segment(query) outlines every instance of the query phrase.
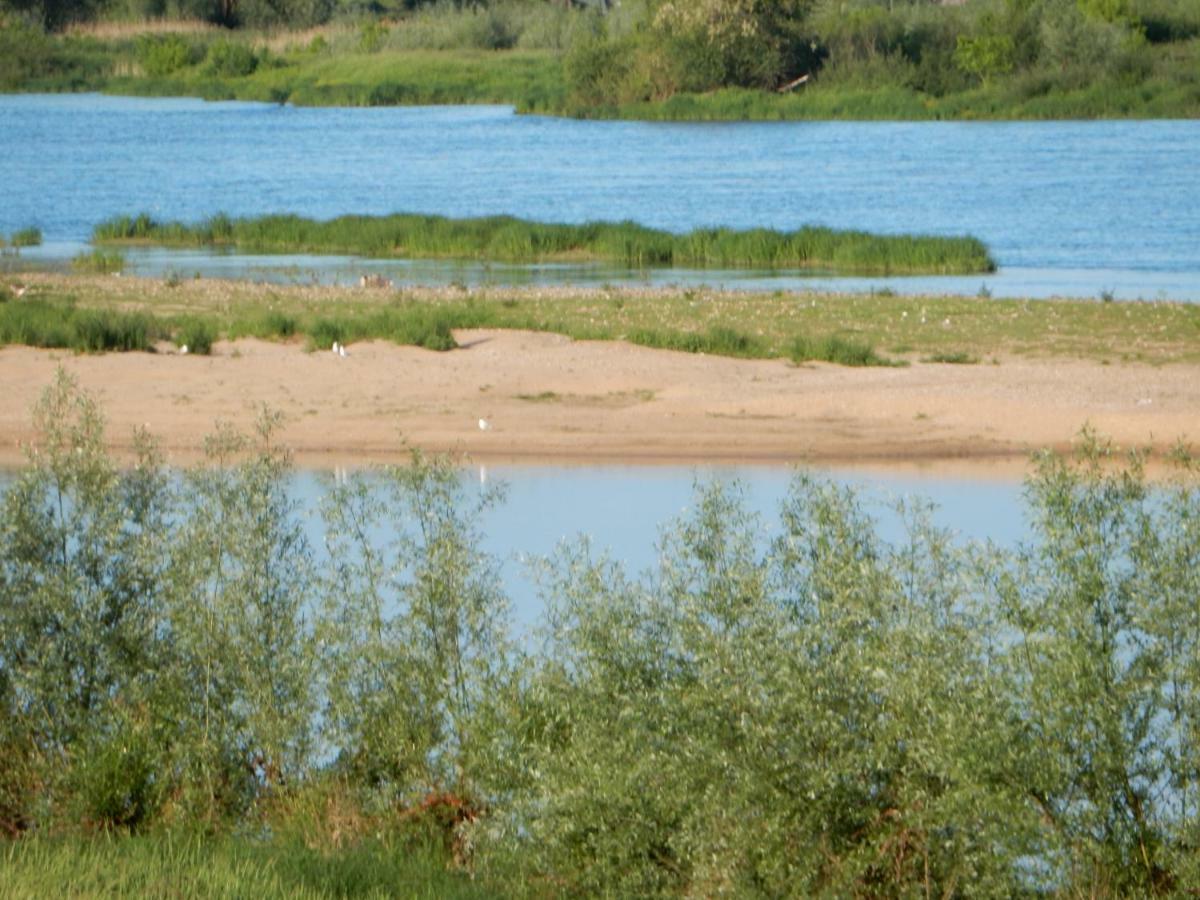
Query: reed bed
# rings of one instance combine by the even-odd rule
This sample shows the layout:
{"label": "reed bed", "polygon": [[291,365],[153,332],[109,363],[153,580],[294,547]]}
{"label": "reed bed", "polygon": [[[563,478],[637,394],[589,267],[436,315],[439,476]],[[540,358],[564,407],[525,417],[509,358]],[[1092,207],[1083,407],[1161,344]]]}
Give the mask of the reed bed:
{"label": "reed bed", "polygon": [[96,226],[92,237],[99,243],[143,242],[174,246],[228,246],[252,252],[350,253],[374,258],[467,258],[512,261],[587,259],[611,261],[634,267],[736,267],[818,269],[849,273],[902,274],[966,274],[993,272],[996,266],[983,243],[972,237],[880,235],[807,226],[796,230],[705,228],[677,234],[630,222],[591,222],[580,225],[541,223],[505,216],[457,219],[431,215],[345,216],[322,222],[288,214],[235,219],[221,214],[195,224],[160,222],[145,214],[113,218]]}
{"label": "reed bed", "polygon": [[[37,246],[42,245],[43,237],[41,230],[35,227],[29,227],[16,230],[8,237],[7,242],[10,246],[17,248]],[[0,236],[0,246],[4,246],[4,240]]]}
{"label": "reed bed", "polygon": [[45,348],[67,348],[78,352],[143,351],[151,349],[153,342],[164,334],[165,327],[158,319],[141,312],[123,312],[118,310],[78,307],[71,303],[55,302],[34,299],[0,304],[0,346],[14,344]]}
{"label": "reed bed", "polygon": [[75,256],[71,262],[72,267],[76,272],[87,273],[104,274],[119,273],[125,267],[125,257],[119,252],[97,248],[89,252],[81,253]]}

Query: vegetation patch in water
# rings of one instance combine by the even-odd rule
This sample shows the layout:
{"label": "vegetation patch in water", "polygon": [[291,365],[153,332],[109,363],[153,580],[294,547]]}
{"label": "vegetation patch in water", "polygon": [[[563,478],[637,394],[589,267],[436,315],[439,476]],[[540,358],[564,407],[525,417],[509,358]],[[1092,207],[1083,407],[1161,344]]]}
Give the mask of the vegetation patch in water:
{"label": "vegetation patch in water", "polygon": [[348,253],[377,258],[472,258],[511,261],[567,259],[610,261],[633,267],[678,266],[700,267],[817,268],[842,273],[879,274],[970,274],[996,270],[984,244],[975,238],[872,234],[807,226],[797,230],[707,228],[678,234],[626,222],[597,222],[578,225],[538,223],[506,216],[460,219],[429,215],[345,216],[323,222],[285,214],[235,220],[221,214],[194,225],[157,221],[143,214],[113,218],[96,226],[92,236],[98,243],[142,242],[173,246],[232,246],[244,251],[286,253]]}

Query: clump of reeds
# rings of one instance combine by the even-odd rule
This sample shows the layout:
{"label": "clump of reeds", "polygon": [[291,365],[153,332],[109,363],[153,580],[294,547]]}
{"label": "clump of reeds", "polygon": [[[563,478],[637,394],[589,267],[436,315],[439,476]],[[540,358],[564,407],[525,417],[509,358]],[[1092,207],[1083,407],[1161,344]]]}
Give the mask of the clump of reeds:
{"label": "clump of reeds", "polygon": [[457,305],[445,305],[403,304],[374,312],[369,315],[356,317],[319,316],[304,324],[311,348],[320,349],[331,346],[333,342],[344,343],[370,339],[387,340],[397,344],[415,346],[438,351],[452,350],[458,346],[452,333],[455,329],[485,327],[495,323],[494,312],[488,307],[468,303]]}
{"label": "clump of reeds", "polygon": [[39,246],[43,243],[43,236],[41,230],[35,227],[28,227],[13,232],[9,237],[7,243],[12,247],[17,248]]}
{"label": "clump of reeds", "polygon": [[766,355],[763,343],[760,339],[726,326],[715,326],[703,332],[688,332],[641,329],[629,333],[625,338],[631,343],[652,348],[744,358],[757,358]]}
{"label": "clump of reeds", "polygon": [[15,344],[45,348],[63,348],[83,352],[128,351],[149,350],[154,340],[162,334],[162,327],[157,320],[146,314],[104,309],[79,308],[70,303],[51,302],[38,299],[0,305],[0,345]]}
{"label": "clump of reeds", "polygon": [[101,242],[150,242],[167,245],[223,245],[256,252],[306,252],[351,253],[369,257],[436,257],[531,261],[551,259],[591,259],[611,261],[634,267],[675,266],[704,267],[818,268],[842,272],[875,273],[973,273],[994,271],[995,265],[983,244],[975,238],[905,235],[880,235],[807,226],[796,230],[707,228],[680,234],[649,228],[633,222],[594,222],[577,225],[533,222],[508,216],[456,219],[431,215],[345,216],[323,222],[287,214],[238,219],[219,215],[193,225],[176,222],[159,222],[143,214],[114,218],[95,227],[94,239]]}
{"label": "clump of reeds", "polygon": [[85,273],[106,274],[116,273],[122,271],[125,265],[125,257],[119,252],[97,248],[89,252],[79,254],[72,259],[72,268],[79,272]]}
{"label": "clump of reeds", "polygon": [[181,322],[175,332],[174,338],[175,344],[179,347],[187,347],[190,354],[209,355],[217,336],[217,330],[214,322],[198,317],[189,317]]}
{"label": "clump of reeds", "polygon": [[876,366],[887,366],[897,364],[882,357],[867,343],[854,339],[836,335],[829,335],[817,338],[802,335],[794,338],[788,349],[788,356],[795,363],[814,361],[823,361],[851,367]]}

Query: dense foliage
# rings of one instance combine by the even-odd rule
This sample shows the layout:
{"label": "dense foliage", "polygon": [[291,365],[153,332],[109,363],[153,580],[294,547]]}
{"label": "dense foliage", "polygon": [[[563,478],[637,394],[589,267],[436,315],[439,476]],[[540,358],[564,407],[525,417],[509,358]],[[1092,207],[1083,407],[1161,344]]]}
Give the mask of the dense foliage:
{"label": "dense foliage", "polygon": [[1194,847],[1200,804],[1200,615],[1200,489],[1186,459],[1176,480],[1149,487],[1137,460],[1114,466],[1103,443],[1086,434],[1077,460],[1040,456],[1027,490],[1032,539],[1017,551],[957,546],[919,504],[902,508],[903,537],[888,543],[852,491],[799,475],[772,530],[745,509],[736,486],[700,487],[691,510],[663,532],[657,571],[635,578],[584,543],[569,544],[540,566],[546,610],[541,642],[515,643],[494,560],[479,550],[479,514],[501,497],[469,488],[448,461],[424,459],[332,485],[324,505],[324,546],[317,550],[287,489],[288,463],[268,414],[250,438],[222,428],[209,442],[207,463],[172,475],[141,435],[136,465],[121,469],[105,454],[99,410],[62,375],[37,408],[38,444],[0,507],[0,825],[12,836],[100,830],[225,832],[241,823],[342,851],[414,828],[443,841],[449,857],[500,889],[621,895],[839,895],[1188,894],[1200,886]]}
{"label": "dense foliage", "polygon": [[154,94],[179,93],[324,104],[507,102],[527,111],[668,118],[1192,116],[1200,109],[1200,6],[1190,0],[974,0],[946,5],[928,0],[626,0],[619,4],[535,0],[359,2],[355,0],[125,0],[79,4],[48,0],[0,0],[0,89],[73,90],[85,87]]}
{"label": "dense foliage", "polygon": [[1025,99],[1107,83],[1141,83],[1166,71],[1152,45],[1174,43],[1188,52],[1174,62],[1182,81],[1196,91],[1195,40],[1200,34],[1200,6],[1180,0],[976,0],[949,6],[923,0],[771,0],[644,0],[642,13],[631,21],[608,20],[593,40],[576,45],[566,60],[566,71],[575,102],[581,107],[625,105],[718,88],[779,88],[807,75],[825,88],[902,90],[937,98],[1004,81]]}

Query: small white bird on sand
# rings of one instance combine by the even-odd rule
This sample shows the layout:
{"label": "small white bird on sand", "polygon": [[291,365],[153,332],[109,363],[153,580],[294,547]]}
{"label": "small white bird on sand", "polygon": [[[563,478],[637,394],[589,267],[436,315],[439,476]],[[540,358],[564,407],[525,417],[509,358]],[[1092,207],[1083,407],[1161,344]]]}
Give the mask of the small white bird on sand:
{"label": "small white bird on sand", "polygon": [[491,423],[485,418],[480,418],[478,421],[478,426],[481,431],[487,431],[492,428]]}
{"label": "small white bird on sand", "polygon": [[185,344],[180,347],[179,353],[182,355],[187,355],[189,352],[189,347]]}
{"label": "small white bird on sand", "polygon": [[340,345],[336,340],[332,344],[331,350],[333,354],[337,355],[339,350]]}
{"label": "small white bird on sand", "polygon": [[338,345],[338,354],[340,358],[346,358],[348,354],[346,349],[344,345]]}

